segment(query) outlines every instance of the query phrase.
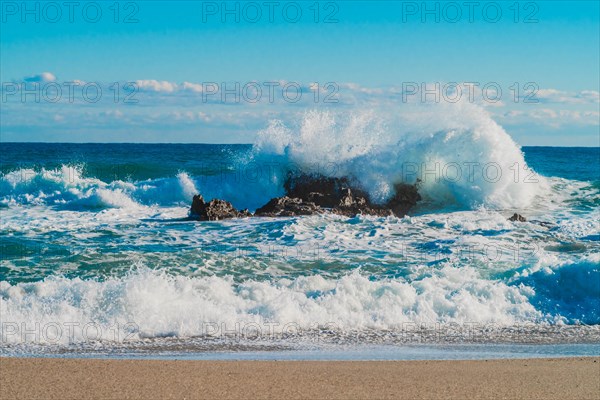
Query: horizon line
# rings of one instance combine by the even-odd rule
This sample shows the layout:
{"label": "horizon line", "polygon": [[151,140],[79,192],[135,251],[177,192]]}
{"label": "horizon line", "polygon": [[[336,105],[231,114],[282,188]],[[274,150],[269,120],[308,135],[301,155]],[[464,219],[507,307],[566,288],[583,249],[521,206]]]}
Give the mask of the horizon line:
{"label": "horizon line", "polygon": [[[88,144],[111,145],[111,144],[130,145],[138,145],[142,144],[147,145],[197,145],[230,146],[251,146],[255,144],[251,143],[218,143],[196,142],[65,142],[59,141],[55,142],[51,141],[8,142],[0,141],[0,145],[5,144],[82,144],[80,145]],[[522,145],[516,144],[520,147],[534,147],[557,148],[600,148],[600,145],[594,146],[596,145],[584,146],[580,145],[572,146],[539,145]]]}

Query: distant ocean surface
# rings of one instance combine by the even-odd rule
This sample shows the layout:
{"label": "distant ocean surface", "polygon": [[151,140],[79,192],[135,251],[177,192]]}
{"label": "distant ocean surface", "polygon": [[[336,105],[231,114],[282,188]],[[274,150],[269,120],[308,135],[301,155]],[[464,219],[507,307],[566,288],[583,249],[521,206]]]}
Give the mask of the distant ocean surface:
{"label": "distant ocean surface", "polygon": [[[253,145],[1,143],[0,206],[0,312],[1,332],[0,354],[36,354],[145,351],[153,354],[242,350],[269,350],[450,343],[547,344],[600,343],[600,148],[519,147],[502,131],[483,134],[467,130],[405,141],[351,144],[338,138],[329,143],[301,134],[298,139],[271,131]],[[229,200],[237,207],[253,210],[282,193],[287,171],[299,171],[351,177],[375,199],[384,202],[395,182],[418,183],[423,200],[406,218],[325,215],[289,218],[256,218],[211,222],[187,220],[192,195]],[[507,219],[515,212],[527,217],[528,222],[512,222]]]}

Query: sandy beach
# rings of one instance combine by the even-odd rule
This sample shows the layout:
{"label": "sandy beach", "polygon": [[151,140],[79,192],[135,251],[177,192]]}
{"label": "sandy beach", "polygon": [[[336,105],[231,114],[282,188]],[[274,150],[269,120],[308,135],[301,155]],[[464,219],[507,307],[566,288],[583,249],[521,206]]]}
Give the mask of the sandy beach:
{"label": "sandy beach", "polygon": [[0,398],[54,399],[97,398],[143,399],[173,398],[202,399],[226,398],[231,399],[271,398],[302,399],[462,399],[466,398],[493,399],[598,399],[600,391],[600,357],[583,358],[457,361],[377,361],[373,362],[291,361],[244,361],[130,360],[23,358],[0,358]]}

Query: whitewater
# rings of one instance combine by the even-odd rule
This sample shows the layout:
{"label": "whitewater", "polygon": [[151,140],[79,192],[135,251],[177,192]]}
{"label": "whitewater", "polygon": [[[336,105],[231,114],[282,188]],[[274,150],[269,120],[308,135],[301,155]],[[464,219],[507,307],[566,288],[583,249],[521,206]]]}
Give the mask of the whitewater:
{"label": "whitewater", "polygon": [[[271,120],[252,145],[51,144],[2,144],[0,196],[2,258],[0,262],[0,352],[8,354],[141,348],[211,349],[241,344],[283,348],[327,343],[333,346],[435,342],[546,343],[598,343],[600,339],[600,158],[598,149],[521,148],[483,109],[462,106],[414,112],[407,116],[383,116],[371,111],[343,115],[316,111],[306,112],[294,123]],[[192,195],[226,199],[238,208],[255,209],[284,192],[283,183],[289,171],[348,178],[377,202],[385,202],[393,193],[395,183],[417,184],[423,200],[404,218],[388,217],[323,215],[283,218],[250,218],[202,223],[187,218]],[[508,221],[513,212],[525,215],[527,222]]]}

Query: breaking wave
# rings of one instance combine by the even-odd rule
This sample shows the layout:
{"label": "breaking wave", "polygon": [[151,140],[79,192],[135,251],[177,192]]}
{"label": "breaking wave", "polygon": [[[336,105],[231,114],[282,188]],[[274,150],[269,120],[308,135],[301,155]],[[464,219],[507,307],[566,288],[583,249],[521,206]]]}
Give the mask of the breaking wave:
{"label": "breaking wave", "polygon": [[128,330],[126,336],[131,339],[174,337],[190,337],[207,335],[207,326],[238,327],[242,324],[253,324],[279,331],[290,328],[308,330],[326,327],[343,331],[402,329],[407,324],[468,324],[510,326],[518,324],[561,323],[600,324],[600,316],[597,312],[600,274],[597,257],[574,264],[563,265],[517,276],[512,283],[482,279],[475,268],[447,266],[413,280],[399,279],[383,279],[374,281],[357,270],[337,279],[313,275],[271,281],[249,280],[237,283],[230,277],[196,277],[176,275],[140,267],[123,277],[94,280],[70,279],[54,276],[38,282],[11,284],[0,281],[0,314],[3,322],[1,334],[4,343],[45,341],[44,335],[24,335],[22,330],[38,326],[80,327],[60,339],[62,344],[88,340],[81,328],[93,322],[98,340],[115,340],[115,327]]}
{"label": "breaking wave", "polygon": [[537,196],[548,189],[547,180],[528,169],[521,150],[504,130],[483,110],[471,105],[456,105],[448,108],[441,106],[419,114],[412,114],[411,119],[391,118],[371,112],[357,112],[350,115],[337,115],[327,112],[313,111],[305,113],[299,122],[291,127],[275,119],[260,133],[251,150],[229,158],[223,170],[197,174],[181,171],[176,175],[148,179],[103,181],[93,176],[85,177],[83,165],[65,165],[53,170],[18,169],[0,176],[0,204],[48,204],[72,209],[83,208],[135,207],[145,205],[174,205],[189,204],[194,193],[200,192],[208,199],[217,197],[229,200],[238,208],[256,209],[266,203],[270,198],[283,195],[283,184],[289,172],[318,173],[328,176],[348,177],[369,193],[374,202],[383,202],[392,195],[396,183],[418,184],[423,203],[437,209],[451,208],[472,209],[482,206],[501,209],[528,207]]}
{"label": "breaking wave", "polygon": [[412,116],[410,120],[398,118],[386,118],[371,112],[356,113],[344,116],[315,111],[308,112],[297,126],[289,127],[279,120],[272,121],[267,129],[260,132],[255,148],[258,157],[272,156],[301,170],[319,168],[319,172],[336,177],[352,177],[369,193],[373,200],[383,202],[392,195],[395,183],[415,184],[419,179],[419,190],[425,201],[441,207],[452,205],[468,209],[482,205],[501,208],[527,207],[547,186],[544,179],[529,169],[520,148],[504,130],[483,109],[470,105],[456,105],[452,107],[438,107]]}

